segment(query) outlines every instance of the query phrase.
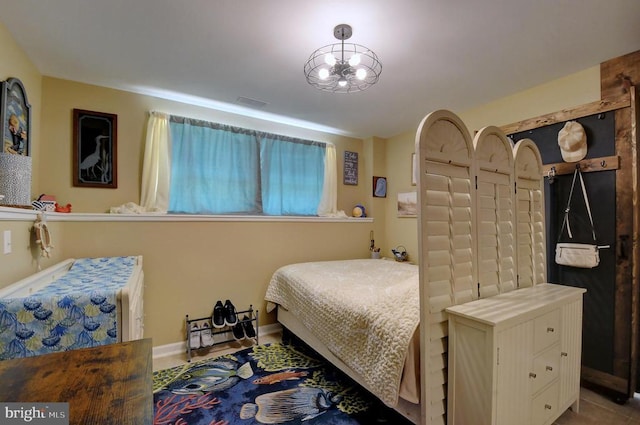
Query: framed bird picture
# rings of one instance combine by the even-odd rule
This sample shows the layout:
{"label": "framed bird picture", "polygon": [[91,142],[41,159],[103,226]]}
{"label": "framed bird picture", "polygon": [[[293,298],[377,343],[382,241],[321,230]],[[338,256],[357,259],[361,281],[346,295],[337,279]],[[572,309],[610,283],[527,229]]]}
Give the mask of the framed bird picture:
{"label": "framed bird picture", "polygon": [[74,109],[73,114],[73,186],[80,187],[107,188],[117,188],[117,115],[108,113]]}

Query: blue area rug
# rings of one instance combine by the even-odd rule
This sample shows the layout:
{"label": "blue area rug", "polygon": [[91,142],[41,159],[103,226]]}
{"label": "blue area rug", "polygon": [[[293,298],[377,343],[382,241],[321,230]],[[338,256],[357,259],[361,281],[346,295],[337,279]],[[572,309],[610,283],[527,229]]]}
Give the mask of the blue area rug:
{"label": "blue area rug", "polygon": [[154,400],[154,425],[243,425],[260,424],[315,425],[320,424],[347,425],[384,423],[402,425],[410,423],[359,386],[307,347],[299,344],[275,344],[257,345],[232,354],[155,372],[153,376]]}

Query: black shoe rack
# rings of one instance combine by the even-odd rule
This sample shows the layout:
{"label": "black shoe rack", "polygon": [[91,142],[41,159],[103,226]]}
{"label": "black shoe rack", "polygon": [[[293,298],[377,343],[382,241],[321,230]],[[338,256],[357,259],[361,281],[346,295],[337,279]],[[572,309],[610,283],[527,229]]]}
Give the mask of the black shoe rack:
{"label": "black shoe rack", "polygon": [[[186,343],[187,361],[190,362],[192,357],[192,352],[205,348],[209,348],[218,345],[233,342],[239,342],[243,341],[233,337],[232,326],[225,325],[223,328],[213,328],[212,315],[204,317],[190,319],[186,314]],[[251,304],[248,310],[236,311],[237,323],[243,325],[243,329],[246,322],[251,322],[255,332],[255,337],[251,338],[245,336],[245,339],[250,339],[254,340],[256,345],[259,344],[258,328],[259,326],[258,315],[258,311],[253,309]],[[206,345],[200,344],[198,348],[191,347],[191,338],[192,334],[196,334],[200,337],[201,328],[194,328],[194,324],[203,322],[207,322],[210,327],[213,343]],[[240,316],[247,316],[249,319],[242,320]],[[202,342],[201,337],[198,341]]]}

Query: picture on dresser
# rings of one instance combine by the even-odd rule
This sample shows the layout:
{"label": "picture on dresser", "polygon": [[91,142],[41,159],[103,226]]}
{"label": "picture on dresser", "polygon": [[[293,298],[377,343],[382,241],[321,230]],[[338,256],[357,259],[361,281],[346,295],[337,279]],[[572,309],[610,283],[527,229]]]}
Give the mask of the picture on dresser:
{"label": "picture on dresser", "polygon": [[73,185],[77,187],[112,188],[117,188],[117,115],[108,113],[74,109],[73,114]]}
{"label": "picture on dresser", "polygon": [[30,137],[31,122],[30,115],[31,107],[28,102],[25,89],[21,81],[16,78],[9,78],[8,80],[1,83],[0,92],[0,121],[2,125],[0,129],[0,133],[2,142],[2,148],[1,152],[26,156],[30,155]]}

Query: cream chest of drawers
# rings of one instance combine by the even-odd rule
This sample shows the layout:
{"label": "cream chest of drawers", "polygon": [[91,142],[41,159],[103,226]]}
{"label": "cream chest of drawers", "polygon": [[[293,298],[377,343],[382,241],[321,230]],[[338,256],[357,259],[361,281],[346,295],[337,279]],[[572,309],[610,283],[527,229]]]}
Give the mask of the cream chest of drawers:
{"label": "cream chest of drawers", "polygon": [[550,425],[568,408],[578,411],[582,330],[582,306],[584,289],[552,284],[540,284],[449,308],[449,359],[448,424],[457,425]]}

